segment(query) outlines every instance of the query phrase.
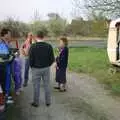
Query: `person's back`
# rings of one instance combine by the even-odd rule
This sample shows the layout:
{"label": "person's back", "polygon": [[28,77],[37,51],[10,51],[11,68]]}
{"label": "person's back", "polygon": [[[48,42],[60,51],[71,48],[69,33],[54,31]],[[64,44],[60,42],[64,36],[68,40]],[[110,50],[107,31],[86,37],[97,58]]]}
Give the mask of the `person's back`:
{"label": "person's back", "polygon": [[30,59],[31,63],[30,61],[30,66],[36,68],[43,68],[51,66],[51,65],[53,62],[54,61],[53,50],[50,44],[43,42],[38,42],[34,44],[33,44],[31,48],[33,52],[32,53],[32,58]]}
{"label": "person's back", "polygon": [[45,91],[45,95],[46,105],[49,106],[50,106],[51,102],[51,98],[50,81],[50,67],[54,61],[54,55],[52,46],[49,44],[44,42],[44,36],[43,32],[39,31],[38,30],[36,41],[37,39],[37,43],[33,44],[30,49],[29,53],[29,57],[30,65],[32,69],[32,78],[33,82],[34,94],[32,106],[34,107],[38,107],[39,105],[40,88],[40,83],[42,79],[43,81]]}

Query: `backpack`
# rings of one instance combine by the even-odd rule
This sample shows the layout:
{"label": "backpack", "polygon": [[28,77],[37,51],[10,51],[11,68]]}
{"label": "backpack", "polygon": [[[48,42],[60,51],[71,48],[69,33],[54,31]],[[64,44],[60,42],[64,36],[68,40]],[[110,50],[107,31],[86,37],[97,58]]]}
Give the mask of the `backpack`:
{"label": "backpack", "polygon": [[9,47],[5,42],[6,41],[0,40],[0,57],[3,59],[8,59],[9,57],[10,52]]}

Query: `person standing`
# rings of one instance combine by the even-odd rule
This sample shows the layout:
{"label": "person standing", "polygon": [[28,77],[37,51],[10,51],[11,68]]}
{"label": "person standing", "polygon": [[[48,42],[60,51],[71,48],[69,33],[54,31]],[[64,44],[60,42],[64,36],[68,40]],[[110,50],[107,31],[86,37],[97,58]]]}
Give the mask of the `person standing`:
{"label": "person standing", "polygon": [[68,63],[68,60],[69,50],[67,46],[68,46],[68,41],[66,37],[61,37],[60,40],[60,46],[58,52],[59,50],[59,54],[56,59],[56,82],[58,83],[58,87],[56,87],[54,88],[60,90],[60,92],[65,92],[66,90],[66,81],[67,83],[66,78],[66,71]]}
{"label": "person standing", "polygon": [[42,31],[38,31],[36,37],[37,42],[31,46],[29,53],[29,57],[30,67],[32,68],[32,72],[33,88],[34,90],[33,94],[34,92],[33,99],[33,103],[31,105],[34,107],[38,107],[39,105],[40,89],[40,83],[42,79],[43,81],[45,93],[45,98],[46,106],[50,106],[51,102],[51,98],[50,81],[50,66],[53,64],[54,60],[54,55],[52,46],[44,41],[44,33]]}
{"label": "person standing", "polygon": [[19,95],[21,91],[22,85],[22,60],[21,59],[19,49],[15,54],[15,59],[14,59],[12,67],[13,67],[13,74],[14,72],[13,76],[15,85],[15,91],[16,95]]}
{"label": "person standing", "polygon": [[10,44],[9,43],[11,39],[11,31],[9,29],[5,29],[5,28],[1,30],[0,46],[0,84],[2,87],[3,92],[6,97],[6,102],[7,104],[12,103],[13,103],[13,101],[10,95],[11,79],[11,64],[14,58],[11,54],[10,48]]}
{"label": "person standing", "polygon": [[24,81],[23,86],[26,87],[27,87],[29,78],[29,60],[28,55],[30,47],[32,43],[33,35],[32,33],[28,33],[27,39],[26,40],[24,44],[22,45],[21,52],[24,57],[24,63],[25,61],[24,68]]}

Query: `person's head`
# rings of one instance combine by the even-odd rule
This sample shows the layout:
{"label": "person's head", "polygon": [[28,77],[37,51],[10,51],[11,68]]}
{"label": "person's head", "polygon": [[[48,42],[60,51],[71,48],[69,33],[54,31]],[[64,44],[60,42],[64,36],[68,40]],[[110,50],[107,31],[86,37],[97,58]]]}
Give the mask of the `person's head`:
{"label": "person's head", "polygon": [[33,33],[31,32],[30,31],[27,35],[28,36],[25,38],[30,39],[32,40],[33,38]]}
{"label": "person's head", "polygon": [[19,57],[20,55],[20,51],[19,50],[15,53],[15,57]]}
{"label": "person's head", "polygon": [[58,40],[60,40],[60,47],[64,47],[68,46],[68,39],[66,37],[62,37]]}
{"label": "person's head", "polygon": [[36,37],[39,39],[44,39],[44,32],[42,31],[37,31]]}
{"label": "person's head", "polygon": [[11,40],[11,31],[9,29],[3,28],[0,33],[1,36],[4,40],[9,41]]}

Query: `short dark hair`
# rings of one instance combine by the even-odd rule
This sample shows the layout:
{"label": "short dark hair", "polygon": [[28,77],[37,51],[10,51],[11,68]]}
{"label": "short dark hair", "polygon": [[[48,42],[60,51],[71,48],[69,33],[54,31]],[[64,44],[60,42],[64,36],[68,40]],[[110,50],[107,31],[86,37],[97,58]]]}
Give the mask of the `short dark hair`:
{"label": "short dark hair", "polygon": [[9,33],[7,32],[11,32],[10,29],[4,28],[3,28],[0,33],[1,37],[3,37],[7,34]]}
{"label": "short dark hair", "polygon": [[44,32],[42,31],[37,31],[37,35],[36,33],[37,37],[42,38],[44,38]]}
{"label": "short dark hair", "polygon": [[63,41],[64,45],[67,46],[68,46],[68,41],[67,37],[60,37],[60,40]]}

